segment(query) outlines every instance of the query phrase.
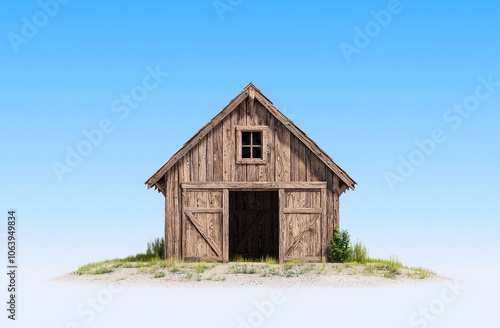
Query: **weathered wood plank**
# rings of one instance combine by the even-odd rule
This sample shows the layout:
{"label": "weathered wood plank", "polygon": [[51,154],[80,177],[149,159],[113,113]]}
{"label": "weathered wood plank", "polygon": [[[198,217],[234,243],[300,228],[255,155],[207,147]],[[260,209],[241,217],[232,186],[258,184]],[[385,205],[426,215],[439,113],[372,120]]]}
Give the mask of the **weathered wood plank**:
{"label": "weathered wood plank", "polygon": [[321,203],[322,215],[321,219],[320,244],[320,249],[322,262],[326,262],[327,256],[327,243],[326,239],[327,233],[327,203],[326,205],[327,199],[327,189],[322,189],[321,192]]}
{"label": "weathered wood plank", "polygon": [[188,207],[183,210],[190,212],[191,213],[223,213],[223,209],[221,208],[200,207]]}
{"label": "weathered wood plank", "polygon": [[187,254],[187,219],[185,214],[184,213],[184,209],[187,205],[187,194],[185,190],[181,189],[181,207],[182,211],[181,216],[181,245],[182,245],[180,253],[181,257],[184,258]]}
{"label": "weathered wood plank", "polygon": [[223,196],[221,191],[209,191],[208,194],[209,200],[208,207],[211,208],[217,208],[222,209],[223,206],[222,199]]}
{"label": "weathered wood plank", "polygon": [[327,220],[326,241],[327,244],[333,239],[334,235],[334,201],[333,196],[334,192],[333,183],[333,171],[328,170],[326,179],[327,183],[327,204],[326,202],[327,208],[327,215],[326,222]]}
{"label": "weathered wood plank", "polygon": [[214,128],[213,133],[213,181],[223,181],[223,128],[223,124],[219,124]]}
{"label": "weathered wood plank", "polygon": [[[291,226],[289,221],[289,226],[291,229],[288,236],[289,238],[287,248],[288,246],[288,250],[286,256],[290,256],[295,249],[296,253],[295,256],[306,256],[305,251],[306,245],[300,240],[294,247],[295,240],[300,237],[300,232],[304,230],[303,225],[307,224],[306,218],[308,218],[308,215],[302,214],[288,214],[288,219],[292,224]],[[307,197],[307,192],[295,191],[289,192],[294,195],[292,206],[290,207],[297,208],[305,207],[303,200],[303,198]],[[294,246],[292,251],[291,250],[292,246]]]}
{"label": "weathered wood plank", "polygon": [[198,145],[194,148],[193,149],[197,148],[198,154],[198,181],[207,181],[207,161],[206,157],[207,149],[207,142],[206,138],[204,138],[199,141]]}
{"label": "weathered wood plank", "polygon": [[275,144],[275,139],[276,129],[275,125],[276,121],[274,117],[270,112],[266,110],[267,120],[267,124],[269,127],[267,134],[265,149],[264,151],[267,153],[268,165],[267,163],[266,171],[262,172],[262,167],[259,167],[260,172],[259,173],[259,181],[264,182],[268,181],[271,182],[276,182],[275,169],[276,152],[274,148]]}
{"label": "weathered wood plank", "polygon": [[190,168],[191,164],[189,156],[184,156],[181,165],[182,176],[182,180],[179,181],[182,182],[187,182],[192,181],[191,176],[191,170]]}
{"label": "weathered wood plank", "polygon": [[229,261],[229,193],[228,189],[224,189],[223,192],[223,198],[222,202],[223,206],[222,239],[222,246],[223,254],[222,259],[225,264]]}
{"label": "weathered wood plank", "polygon": [[290,138],[290,181],[294,181],[295,182],[300,181],[300,177],[299,170],[300,172],[299,163],[300,162],[299,155],[299,149],[298,151],[300,141],[295,136],[291,135]]}
{"label": "weathered wood plank", "polygon": [[[234,110],[237,115],[237,127],[247,126],[247,113],[246,115],[247,107],[247,102],[245,101],[238,106],[238,108]],[[236,177],[237,181],[247,181],[247,164],[236,164]],[[237,149],[236,150],[238,154],[238,159],[241,155],[241,132],[237,131],[236,145]]]}
{"label": "weathered wood plank", "polygon": [[209,131],[205,138],[206,142],[206,165],[205,163],[206,169],[206,181],[214,181],[213,176],[214,159],[213,148],[213,130],[212,130],[210,131]]}
{"label": "weathered wood plank", "polygon": [[190,174],[192,181],[199,181],[199,160],[198,162],[199,157],[198,153],[198,149],[194,148],[189,152],[189,153],[191,165],[190,166]]}
{"label": "weathered wood plank", "polygon": [[[309,166],[307,180],[308,181],[326,181],[326,173],[327,169],[326,165],[313,154],[310,150],[306,148],[306,155],[304,155],[308,158]],[[331,172],[331,170],[327,171]]]}
{"label": "weathered wood plank", "polygon": [[279,263],[281,264],[284,262],[286,249],[286,219],[284,211],[285,194],[285,190],[281,187],[279,190],[279,232],[280,230],[279,239]]}
{"label": "weathered wood plank", "polygon": [[314,215],[313,218],[308,221],[305,227],[301,229],[298,235],[292,243],[287,251],[286,256],[289,257],[296,249],[300,254],[304,255],[304,250],[300,250],[301,246],[303,246],[308,243],[308,241],[304,241],[305,236],[315,230],[317,225],[318,221],[321,218],[317,215]]}
{"label": "weathered wood plank", "polygon": [[236,130],[238,123],[238,111],[234,111],[226,118],[230,120],[231,132],[231,140],[224,144],[224,147],[230,147],[231,156],[230,158],[231,164],[231,168],[229,180],[233,182],[238,181],[237,178],[236,169],[237,151],[236,146],[237,148],[236,141]]}
{"label": "weathered wood plank", "polygon": [[[168,258],[173,257],[173,230],[171,226],[172,223],[169,215],[170,209],[171,196],[166,195],[165,198],[165,223],[164,227],[165,247],[165,256]],[[167,178],[167,174],[165,174],[165,179]]]}
{"label": "weathered wood plank", "polygon": [[[196,219],[192,212],[188,212],[190,211],[185,211],[185,213],[190,221],[205,240],[210,246],[217,255],[218,257],[222,255],[222,253],[220,249],[216,244],[212,238],[206,233],[206,227],[204,227],[200,221]],[[205,255],[200,255],[203,256],[207,256]]]}
{"label": "weathered wood plank", "polygon": [[235,133],[237,113],[234,112],[227,116],[227,117],[224,121],[223,151],[224,156],[223,157],[224,166],[223,177],[223,181],[235,181],[236,170],[235,166],[236,158]]}
{"label": "weathered wood plank", "polygon": [[285,256],[284,258],[284,262],[296,261],[307,262],[319,262],[322,260],[321,256],[300,257],[292,256],[294,257],[287,257]]}
{"label": "weathered wood plank", "polygon": [[334,190],[333,197],[334,205],[334,209],[333,222],[334,230],[339,229],[340,229],[339,220],[339,196],[340,196],[338,192],[339,188],[339,177],[335,175],[334,174],[333,184]]}
{"label": "weathered wood plank", "polygon": [[275,182],[277,183],[269,182],[208,182],[204,183],[198,182],[186,182],[182,184],[182,188],[189,189],[214,189],[218,190],[227,189],[256,190],[275,189],[279,189],[283,188],[289,190],[312,190],[322,188],[326,188],[326,182]]}
{"label": "weathered wood plank", "polygon": [[179,258],[181,255],[181,221],[180,201],[181,203],[180,195],[179,172],[178,174],[179,169],[179,165],[175,165],[171,168],[172,174],[172,189],[171,193],[173,205],[172,211],[175,218],[173,227],[175,236],[174,237],[174,248],[173,250],[176,258]]}
{"label": "weathered wood plank", "polygon": [[275,176],[277,182],[282,181],[290,181],[290,134],[287,128],[281,123],[277,122],[276,128],[275,139],[275,153],[276,157],[275,166]]}
{"label": "weathered wood plank", "polygon": [[323,213],[323,209],[321,208],[284,208],[283,210],[285,214],[319,214]]}
{"label": "weathered wood plank", "polygon": [[202,256],[198,257],[194,256],[188,256],[183,259],[187,262],[197,262],[201,261],[212,262],[222,262],[224,261],[220,258],[222,257],[208,256]]}
{"label": "weathered wood plank", "polygon": [[178,176],[176,166],[175,166],[166,172],[166,188],[167,192],[166,203],[166,216],[165,220],[166,226],[166,242],[171,244],[166,247],[168,257],[180,257],[180,247],[179,243],[180,235],[180,221],[178,204],[179,206],[179,197],[178,193],[179,189]]}
{"label": "weathered wood plank", "polygon": [[297,143],[298,163],[298,180],[296,181],[307,181],[308,169],[306,153],[306,147],[302,142],[298,141]]}
{"label": "weathered wood plank", "polygon": [[234,133],[232,129],[230,116],[223,120],[223,137],[222,141],[223,157],[223,181],[232,181],[231,176],[233,168],[232,164],[234,159],[234,142],[232,141],[234,138]]}

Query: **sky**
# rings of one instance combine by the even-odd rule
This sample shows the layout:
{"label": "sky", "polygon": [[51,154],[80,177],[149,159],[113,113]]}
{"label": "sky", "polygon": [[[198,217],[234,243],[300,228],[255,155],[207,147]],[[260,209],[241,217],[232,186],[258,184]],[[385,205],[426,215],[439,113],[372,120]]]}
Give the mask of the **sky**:
{"label": "sky", "polygon": [[353,240],[363,240],[373,256],[397,255],[405,263],[430,267],[449,273],[468,266],[486,268],[499,264],[500,158],[500,46],[499,3],[493,0],[441,2],[419,0],[274,2],[259,0],[105,2],[68,0],[10,1],[0,2],[0,194],[1,250],[5,251],[6,211],[15,208],[19,219],[19,261],[29,265],[61,264],[67,270],[85,262],[130,255],[144,250],[147,241],[163,234],[164,196],[146,188],[144,182],[190,138],[250,82],[254,83],[278,108],[315,141],[357,182],[356,190],[346,192],[340,199],[341,227],[350,231]]}

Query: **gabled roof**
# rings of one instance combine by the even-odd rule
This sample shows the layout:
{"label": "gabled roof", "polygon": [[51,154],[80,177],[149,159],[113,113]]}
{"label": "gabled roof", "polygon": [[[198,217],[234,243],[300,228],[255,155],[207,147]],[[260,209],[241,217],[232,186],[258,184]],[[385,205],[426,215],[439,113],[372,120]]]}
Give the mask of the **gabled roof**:
{"label": "gabled roof", "polygon": [[154,186],[161,190],[158,182],[171,167],[186,154],[218,124],[224,120],[235,108],[248,97],[257,100],[279,121],[296,137],[304,143],[309,149],[315,155],[332,171],[343,181],[348,188],[354,190],[356,182],[329,157],[320,147],[301,130],[288,118],[277,109],[269,99],[262,94],[260,90],[250,82],[239,95],[238,95],[219,113],[203,127],[190,139],[184,144],[182,148],[178,151],[155,173],[144,183],[150,188]]}

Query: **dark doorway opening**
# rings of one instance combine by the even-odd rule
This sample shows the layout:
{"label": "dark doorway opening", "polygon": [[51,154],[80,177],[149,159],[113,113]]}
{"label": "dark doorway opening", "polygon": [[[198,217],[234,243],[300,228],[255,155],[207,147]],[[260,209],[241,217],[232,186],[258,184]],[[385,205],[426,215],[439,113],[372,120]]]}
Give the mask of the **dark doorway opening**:
{"label": "dark doorway opening", "polygon": [[266,256],[270,256],[278,259],[279,253],[279,196],[278,191],[229,191],[229,256],[231,261],[240,256],[246,259],[256,260]]}

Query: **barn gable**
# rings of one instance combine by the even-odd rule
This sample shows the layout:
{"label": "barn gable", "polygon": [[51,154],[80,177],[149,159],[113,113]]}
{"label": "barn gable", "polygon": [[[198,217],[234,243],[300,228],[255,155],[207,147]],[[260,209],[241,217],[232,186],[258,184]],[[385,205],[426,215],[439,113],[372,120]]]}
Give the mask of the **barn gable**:
{"label": "barn gable", "polygon": [[[198,178],[192,176],[184,181],[258,181],[263,179],[255,175],[266,174],[265,181],[325,181],[326,173],[319,173],[320,178],[306,177],[318,173],[317,169],[314,165],[318,161],[324,165],[326,170],[331,172],[340,179],[339,187],[343,191],[355,188],[355,181],[343,170],[311,139],[288,118],[278,110],[268,98],[263,95],[259,89],[250,83],[219,113],[190,139],[154,174],[146,182],[148,188],[154,187],[164,194],[166,181],[164,179],[168,170],[182,162],[181,166],[197,164],[203,172],[207,170],[205,166],[213,163],[214,167],[204,176],[200,176],[198,171]],[[240,126],[269,127],[273,130],[266,132],[268,136],[266,153],[268,165],[251,167],[247,165],[236,165],[223,148],[223,143],[230,143],[230,148],[234,149],[233,157],[237,157],[236,135],[233,135],[233,130]],[[221,176],[216,163],[224,161],[224,155],[228,156],[222,166],[223,173],[230,174],[234,171],[251,171],[245,173],[241,172],[232,177]],[[311,154],[318,160],[307,163],[300,160],[310,158]],[[191,161],[185,157],[198,150],[198,158],[191,157]],[[290,161],[292,165],[289,169],[284,161]],[[295,163],[304,167],[292,167]],[[298,157],[296,161],[291,161],[293,156]],[[197,163],[193,163],[192,159],[198,159]],[[198,148],[203,148],[203,153],[200,152]],[[259,171],[252,174],[252,170]],[[319,172],[324,170],[320,167]],[[196,172],[196,168],[191,168]]]}

